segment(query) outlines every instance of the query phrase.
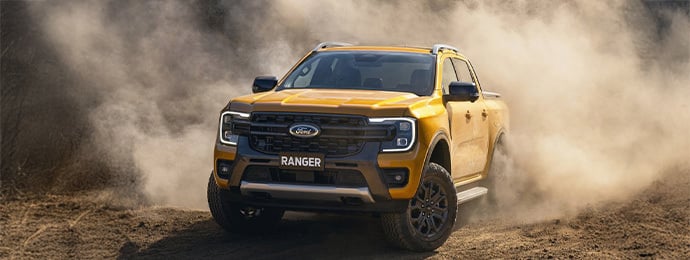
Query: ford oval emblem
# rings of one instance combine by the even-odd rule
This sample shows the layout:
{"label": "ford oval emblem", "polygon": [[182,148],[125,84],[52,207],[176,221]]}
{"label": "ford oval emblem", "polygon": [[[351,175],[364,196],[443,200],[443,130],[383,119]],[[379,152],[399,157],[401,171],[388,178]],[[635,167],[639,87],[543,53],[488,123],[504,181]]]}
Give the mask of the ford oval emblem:
{"label": "ford oval emblem", "polygon": [[293,124],[289,129],[289,133],[294,136],[302,138],[308,138],[317,136],[320,132],[320,130],[317,126],[309,124]]}

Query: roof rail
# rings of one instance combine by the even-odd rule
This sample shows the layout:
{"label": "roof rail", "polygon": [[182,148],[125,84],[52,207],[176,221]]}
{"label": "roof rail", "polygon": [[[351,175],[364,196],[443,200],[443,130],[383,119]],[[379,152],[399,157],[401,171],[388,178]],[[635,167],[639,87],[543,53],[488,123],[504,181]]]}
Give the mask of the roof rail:
{"label": "roof rail", "polygon": [[450,45],[442,44],[434,44],[432,48],[432,54],[437,55],[440,50],[445,49],[455,51],[456,53],[459,52],[458,48],[454,47]]}
{"label": "roof rail", "polygon": [[323,43],[319,43],[313,50],[313,51],[317,51],[323,48],[332,47],[349,46],[353,45],[353,44],[342,42],[321,42]]}

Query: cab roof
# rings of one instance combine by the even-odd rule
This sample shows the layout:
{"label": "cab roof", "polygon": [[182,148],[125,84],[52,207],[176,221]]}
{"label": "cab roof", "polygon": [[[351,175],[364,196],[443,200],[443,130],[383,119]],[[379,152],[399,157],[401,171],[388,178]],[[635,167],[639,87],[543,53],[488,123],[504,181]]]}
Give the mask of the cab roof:
{"label": "cab roof", "polygon": [[400,52],[423,53],[430,53],[435,55],[443,51],[451,51],[461,56],[458,49],[452,46],[444,44],[434,44],[431,48],[423,47],[401,46],[378,46],[358,45],[354,45],[349,43],[335,42],[322,42],[316,46],[313,50],[314,52],[323,51],[391,51]]}
{"label": "cab roof", "polygon": [[430,53],[431,49],[429,48],[416,47],[394,46],[339,46],[335,47],[324,47],[315,51],[388,51],[403,52],[426,53]]}

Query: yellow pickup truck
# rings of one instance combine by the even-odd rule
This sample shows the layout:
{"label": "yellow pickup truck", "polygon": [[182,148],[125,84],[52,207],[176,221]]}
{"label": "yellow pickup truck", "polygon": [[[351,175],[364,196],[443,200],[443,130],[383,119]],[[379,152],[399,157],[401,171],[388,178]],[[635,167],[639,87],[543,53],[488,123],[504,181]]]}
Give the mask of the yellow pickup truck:
{"label": "yellow pickup truck", "polygon": [[395,246],[414,251],[427,251],[436,249],[446,241],[453,229],[459,204],[492,192],[489,172],[494,152],[503,144],[502,140],[508,129],[508,109],[497,93],[484,91],[470,62],[454,47],[438,43],[430,48],[380,46],[355,46],[345,43],[326,42],[318,45],[306,55],[280,80],[275,77],[256,77],[250,95],[233,98],[220,112],[218,131],[214,154],[214,167],[208,183],[208,202],[213,219],[227,231],[253,231],[267,228],[279,222],[285,210],[310,211],[370,212],[380,216],[387,239]]}

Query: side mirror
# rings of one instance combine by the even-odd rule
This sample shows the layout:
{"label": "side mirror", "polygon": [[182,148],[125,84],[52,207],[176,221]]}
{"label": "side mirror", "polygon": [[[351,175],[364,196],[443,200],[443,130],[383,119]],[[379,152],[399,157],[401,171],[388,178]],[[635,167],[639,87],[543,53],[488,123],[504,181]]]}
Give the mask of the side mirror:
{"label": "side mirror", "polygon": [[276,77],[274,76],[258,76],[260,77],[256,77],[253,83],[252,90],[253,93],[257,93],[264,92],[268,91],[272,89],[276,86],[278,81]]}
{"label": "side mirror", "polygon": [[476,101],[479,97],[479,93],[477,88],[474,83],[454,81],[449,84],[449,94],[444,96],[445,101],[468,101],[472,102]]}

